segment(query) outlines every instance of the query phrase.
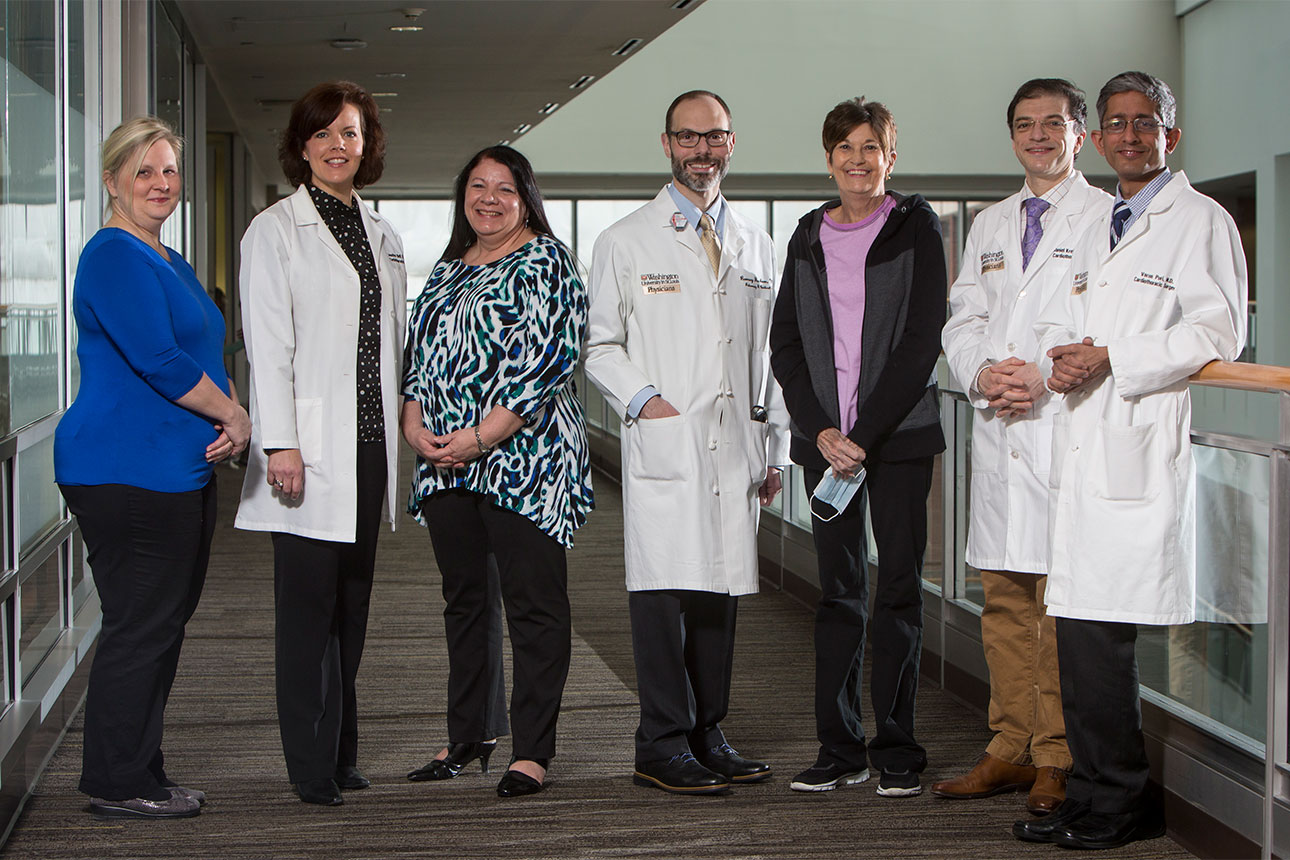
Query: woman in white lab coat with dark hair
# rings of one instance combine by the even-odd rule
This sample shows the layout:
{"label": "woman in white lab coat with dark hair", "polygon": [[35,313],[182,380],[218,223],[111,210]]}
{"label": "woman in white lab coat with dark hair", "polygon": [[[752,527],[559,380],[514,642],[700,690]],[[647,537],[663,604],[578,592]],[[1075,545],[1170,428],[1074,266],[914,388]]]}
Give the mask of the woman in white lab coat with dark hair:
{"label": "woman in white lab coat with dark hair", "polygon": [[381,512],[393,523],[398,447],[398,417],[406,284],[401,242],[395,230],[353,192],[381,178],[385,146],[376,103],[362,87],[343,81],[318,85],[295,104],[278,152],[283,169],[298,191],[257,216],[242,239],[240,281],[244,331],[250,367],[251,413],[255,427],[236,527],[273,533],[275,580],[277,706],[288,774],[303,802],[330,805],[342,803],[339,789],[359,789],[369,784],[357,769],[357,711],[354,681],[363,649]]}

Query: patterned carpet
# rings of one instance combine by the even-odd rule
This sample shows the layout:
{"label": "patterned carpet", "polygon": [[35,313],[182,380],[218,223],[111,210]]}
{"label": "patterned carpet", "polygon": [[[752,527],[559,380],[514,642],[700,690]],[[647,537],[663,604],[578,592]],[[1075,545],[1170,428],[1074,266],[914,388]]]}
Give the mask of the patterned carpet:
{"label": "patterned carpet", "polygon": [[[632,738],[637,717],[621,548],[621,502],[615,483],[596,474],[597,509],[570,554],[570,587],[574,621],[573,661],[560,722],[559,754],[552,764],[549,789],[536,797],[500,801],[493,790],[511,751],[503,738],[487,776],[475,765],[450,782],[411,784],[403,774],[432,758],[446,739],[444,689],[447,673],[439,583],[427,535],[409,517],[401,517],[398,533],[382,535],[367,650],[360,675],[361,767],[374,783],[370,790],[348,793],[342,808],[307,807],[291,794],[281,756],[273,701],[271,549],[267,535],[236,532],[231,527],[242,473],[220,469],[221,521],[202,605],[191,624],[167,716],[166,761],[171,776],[206,791],[211,799],[200,818],[170,822],[99,823],[85,813],[86,798],[76,792],[82,737],[80,720],[73,724],[2,853],[6,858],[356,858],[977,858],[1066,856],[1059,848],[1018,843],[1008,830],[1024,814],[1020,795],[965,802],[877,797],[873,782],[829,793],[801,794],[787,790],[790,777],[813,760],[811,611],[783,594],[767,593],[741,601],[731,712],[723,726],[737,749],[773,763],[774,779],[717,797],[676,797],[631,784]],[[982,716],[925,682],[919,701],[918,729],[932,761],[923,785],[970,767],[989,737]],[[1169,840],[1159,839],[1113,853],[1115,857],[1162,858],[1191,856]]]}

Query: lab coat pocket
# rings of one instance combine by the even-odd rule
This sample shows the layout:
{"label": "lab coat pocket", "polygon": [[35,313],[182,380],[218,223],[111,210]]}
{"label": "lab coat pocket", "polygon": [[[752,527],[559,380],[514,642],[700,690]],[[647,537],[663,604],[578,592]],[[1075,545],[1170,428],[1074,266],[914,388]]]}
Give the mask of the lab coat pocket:
{"label": "lab coat pocket", "polygon": [[1070,429],[1070,416],[1064,412],[1056,415],[1053,422],[1049,450],[1048,484],[1050,488],[1059,488],[1062,476],[1064,463],[1068,454]]}
{"label": "lab coat pocket", "polygon": [[1152,480],[1154,456],[1153,435],[1156,430],[1155,425],[1114,426],[1103,423],[1099,428],[1103,452],[1103,461],[1106,472],[1103,490],[1099,495],[1108,500],[1132,500],[1143,499],[1156,493],[1156,483]]}
{"label": "lab coat pocket", "polygon": [[321,398],[295,399],[297,439],[302,460],[307,465],[315,465],[322,459],[323,437],[323,422],[322,418],[323,402]]}
{"label": "lab coat pocket", "polygon": [[766,421],[750,421],[750,440],[748,448],[748,459],[750,479],[755,487],[760,487],[765,480],[767,471],[767,446],[769,434],[769,426]]}
{"label": "lab coat pocket", "polygon": [[693,476],[693,470],[689,468],[690,447],[684,416],[677,415],[654,419],[641,418],[626,427],[628,447],[628,470],[632,477],[647,480],[673,481]]}
{"label": "lab coat pocket", "polygon": [[763,350],[767,348],[768,333],[771,311],[771,303],[769,299],[756,296],[750,296],[746,299],[748,315],[748,329],[750,333],[750,347],[754,350]]}

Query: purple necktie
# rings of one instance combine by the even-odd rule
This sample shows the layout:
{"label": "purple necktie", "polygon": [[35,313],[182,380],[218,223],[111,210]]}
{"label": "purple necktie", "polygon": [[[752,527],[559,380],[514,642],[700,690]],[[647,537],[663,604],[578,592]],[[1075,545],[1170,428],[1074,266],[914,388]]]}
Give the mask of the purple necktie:
{"label": "purple necktie", "polygon": [[1052,205],[1036,196],[1022,201],[1026,216],[1026,224],[1022,239],[1023,271],[1026,269],[1042,237],[1043,229],[1040,219],[1044,212]]}

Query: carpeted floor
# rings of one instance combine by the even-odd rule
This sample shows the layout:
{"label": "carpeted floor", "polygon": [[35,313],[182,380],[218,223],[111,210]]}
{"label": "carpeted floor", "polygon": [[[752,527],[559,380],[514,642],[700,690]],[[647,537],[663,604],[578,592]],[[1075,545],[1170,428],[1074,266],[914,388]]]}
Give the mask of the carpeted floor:
{"label": "carpeted floor", "polygon": [[[511,751],[503,738],[487,776],[475,766],[447,783],[408,783],[403,774],[432,758],[446,740],[444,688],[447,672],[439,581],[427,536],[410,518],[401,516],[398,533],[382,535],[366,653],[360,677],[361,765],[374,787],[348,794],[342,808],[307,807],[292,795],[281,756],[274,707],[271,549],[269,537],[231,529],[242,473],[220,469],[221,522],[202,604],[191,624],[167,716],[166,751],[170,776],[206,791],[211,799],[200,818],[170,822],[97,822],[85,813],[86,798],[76,792],[82,737],[80,719],[72,726],[3,851],[6,858],[455,858],[977,858],[1067,856],[1060,848],[1020,844],[1010,834],[1010,823],[1025,815],[1020,794],[956,803],[935,798],[885,799],[874,794],[874,782],[819,795],[790,792],[787,783],[815,754],[812,709],[812,612],[783,594],[767,593],[741,601],[731,712],[723,727],[738,750],[773,763],[774,779],[718,797],[677,797],[632,785],[632,739],[637,716],[621,547],[621,501],[614,483],[596,475],[597,509],[569,555],[574,628],[573,661],[560,722],[559,756],[552,764],[549,789],[536,797],[500,801],[493,790]],[[919,700],[918,730],[932,760],[923,785],[970,767],[988,739],[983,717],[925,682]],[[1191,856],[1165,838],[1113,852],[1116,857],[1166,858]]]}

